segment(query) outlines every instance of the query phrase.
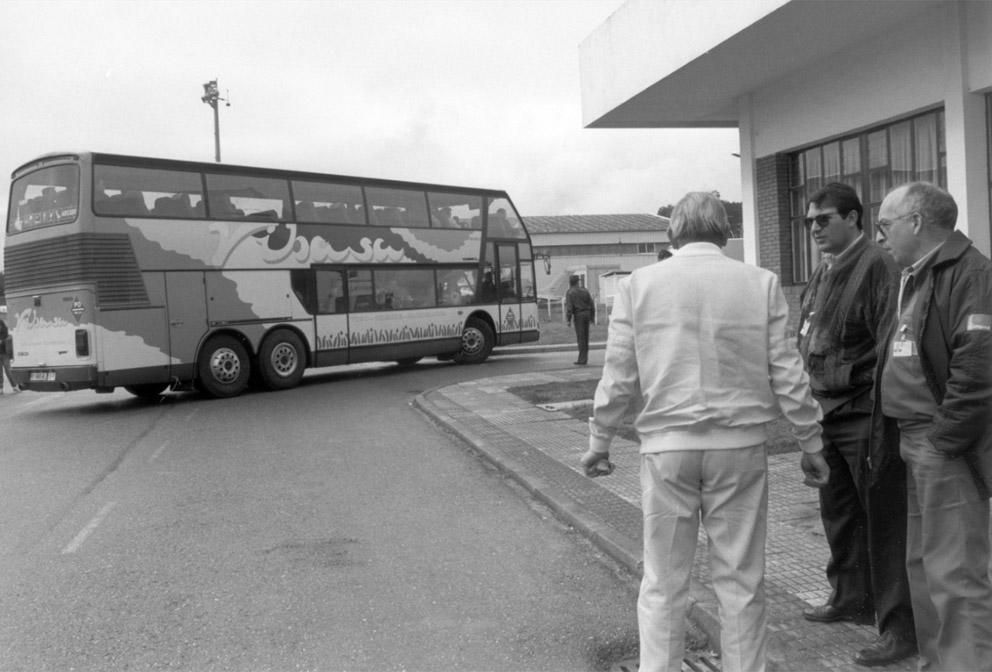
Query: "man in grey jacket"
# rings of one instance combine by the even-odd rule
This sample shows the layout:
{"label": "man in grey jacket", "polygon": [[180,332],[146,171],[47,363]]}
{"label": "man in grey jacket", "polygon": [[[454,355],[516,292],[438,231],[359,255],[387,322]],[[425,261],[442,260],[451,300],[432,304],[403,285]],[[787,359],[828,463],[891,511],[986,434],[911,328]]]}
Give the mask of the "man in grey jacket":
{"label": "man in grey jacket", "polygon": [[898,187],[887,195],[880,207],[878,227],[880,243],[903,269],[894,322],[880,349],[877,402],[883,415],[898,420],[901,454],[907,465],[908,522],[907,566],[922,669],[978,672],[992,669],[992,586],[989,579],[989,461],[992,438],[992,262],[976,250],[969,239],[955,229],[958,208],[950,194],[933,184],[919,182]]}

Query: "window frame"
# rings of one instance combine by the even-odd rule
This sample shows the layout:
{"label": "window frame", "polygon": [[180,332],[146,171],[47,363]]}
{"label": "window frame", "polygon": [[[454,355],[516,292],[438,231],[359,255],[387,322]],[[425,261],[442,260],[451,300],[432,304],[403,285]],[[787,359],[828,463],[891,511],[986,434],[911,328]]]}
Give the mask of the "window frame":
{"label": "window frame", "polygon": [[[819,260],[819,252],[812,243],[805,225],[805,219],[809,198],[820,188],[829,182],[843,182],[852,185],[858,193],[864,208],[862,224],[865,235],[873,237],[879,207],[885,195],[895,187],[920,178],[920,156],[918,152],[918,125],[933,118],[936,125],[936,169],[939,186],[946,188],[947,181],[946,162],[945,112],[943,107],[937,107],[864,130],[807,146],[788,154],[788,168],[789,246],[791,258],[791,284],[798,285],[808,282]],[[910,164],[907,181],[896,182],[892,165],[893,150],[892,131],[907,128],[906,135]],[[838,173],[829,175],[824,174],[824,149],[836,147],[840,157]],[[857,163],[857,171],[846,171],[845,155],[850,154]],[[884,138],[883,158],[871,151],[882,144],[873,144],[878,138]],[[879,177],[883,185],[873,191]],[[819,161],[818,165],[810,165],[808,159]],[[849,153],[855,146],[857,140],[857,153]],[[877,161],[884,158],[884,164]]]}

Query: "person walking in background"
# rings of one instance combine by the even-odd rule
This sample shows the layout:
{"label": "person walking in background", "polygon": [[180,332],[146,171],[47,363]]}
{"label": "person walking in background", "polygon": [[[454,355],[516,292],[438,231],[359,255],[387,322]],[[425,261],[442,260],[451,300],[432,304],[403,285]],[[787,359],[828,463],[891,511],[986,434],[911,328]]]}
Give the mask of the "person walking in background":
{"label": "person walking in background", "polygon": [[[13,352],[10,352],[11,346],[11,341],[7,325],[4,320],[0,319],[0,365],[3,371],[2,375],[6,378],[14,392],[20,391],[12,378],[10,363]],[[3,394],[3,380],[0,378],[0,394]]]}
{"label": "person walking in background", "polygon": [[586,365],[588,360],[589,334],[590,323],[595,319],[595,304],[590,294],[586,288],[580,285],[580,278],[577,274],[569,277],[570,287],[565,296],[566,312],[566,322],[570,327],[573,321],[576,335],[578,350],[578,356],[575,365]]}
{"label": "person walking in background", "polygon": [[821,518],[831,555],[825,572],[833,590],[826,604],[803,611],[805,619],[816,622],[853,621],[864,624],[877,624],[880,635],[875,643],[854,655],[854,663],[866,666],[884,665],[916,654],[916,638],[905,565],[906,519],[906,470],[898,452],[898,436],[879,423],[873,434],[871,397],[878,346],[895,310],[892,291],[898,271],[892,259],[862,232],[863,207],[855,190],[849,185],[831,182],[809,200],[806,222],[811,238],[823,256],[801,296],[799,348],[810,378],[814,396],[822,406],[824,455],[830,467],[831,480],[819,493]]}
{"label": "person walking in background", "polygon": [[878,240],[902,269],[895,318],[880,350],[877,401],[883,414],[898,421],[901,454],[907,465],[908,519],[907,566],[922,669],[975,672],[992,669],[992,586],[989,579],[989,462],[992,444],[992,262],[977,251],[970,240],[956,229],[957,205],[944,189],[925,182],[916,182],[891,190],[879,207]]}
{"label": "person walking in background", "polygon": [[783,415],[792,425],[803,454],[800,463],[809,485],[822,488],[830,473],[822,452],[819,404],[814,399],[797,350],[786,334],[787,304],[775,273],[727,258],[721,251],[731,232],[720,200],[709,193],[692,192],[674,206],[669,233],[676,251],[671,259],[635,270],[619,287],[611,316],[603,374],[595,393],[588,448],[579,461],[588,476],[610,474],[609,448],[630,404],[644,401],[634,423],[640,439],[644,551],[644,570],[638,602],[640,672],[681,671],[689,586],[700,518],[709,536],[712,582],[720,604],[722,669],[726,672],[763,672],[766,662],[766,604],[764,588],[767,493],[766,424]]}

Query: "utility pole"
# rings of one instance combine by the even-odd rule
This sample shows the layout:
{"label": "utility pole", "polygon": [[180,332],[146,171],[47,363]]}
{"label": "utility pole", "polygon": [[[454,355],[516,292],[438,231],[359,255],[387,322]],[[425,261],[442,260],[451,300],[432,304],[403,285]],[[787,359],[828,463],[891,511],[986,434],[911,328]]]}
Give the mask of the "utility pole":
{"label": "utility pole", "polygon": [[221,101],[225,102],[226,106],[230,107],[229,99],[219,97],[218,81],[216,79],[203,84],[205,94],[201,97],[201,101],[211,106],[213,110],[214,122],[215,148],[215,161],[219,163],[221,159],[220,140],[218,103]]}

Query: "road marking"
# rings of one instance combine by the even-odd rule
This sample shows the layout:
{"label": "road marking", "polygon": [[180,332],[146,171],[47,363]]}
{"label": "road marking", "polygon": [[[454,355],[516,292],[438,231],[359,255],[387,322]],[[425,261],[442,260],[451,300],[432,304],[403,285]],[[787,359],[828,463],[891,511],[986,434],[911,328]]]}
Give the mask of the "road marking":
{"label": "road marking", "polygon": [[162,444],[160,445],[148,459],[148,463],[154,462],[160,455],[170,444],[172,440],[167,440]]}
{"label": "road marking", "polygon": [[116,505],[116,502],[108,502],[60,553],[65,554],[70,554],[76,552],[86,540],[90,534],[92,534]]}

